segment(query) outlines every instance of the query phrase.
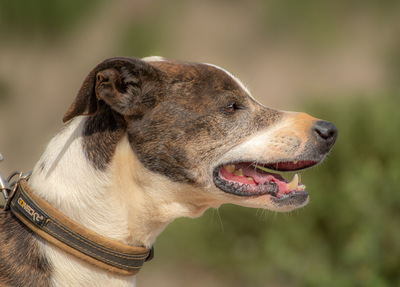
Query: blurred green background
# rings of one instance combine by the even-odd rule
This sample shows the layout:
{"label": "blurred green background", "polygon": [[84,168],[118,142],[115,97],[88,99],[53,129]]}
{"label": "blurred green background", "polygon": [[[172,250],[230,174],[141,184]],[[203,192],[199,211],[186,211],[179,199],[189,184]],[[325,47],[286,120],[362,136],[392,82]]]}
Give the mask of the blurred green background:
{"label": "blurred green background", "polygon": [[300,110],[335,123],[339,129],[339,138],[333,150],[324,163],[302,174],[311,197],[309,205],[303,209],[286,214],[226,205],[216,210],[209,210],[199,219],[178,219],[166,228],[155,244],[156,256],[138,275],[138,286],[282,286],[400,286],[400,2],[371,0],[344,1],[278,0],[171,1],[17,0],[0,0],[0,150],[6,159],[0,166],[2,173],[7,174],[16,169],[30,171],[49,140],[62,126],[61,118],[76,94],[86,74],[99,62],[108,57],[119,55],[142,57],[156,54],[171,58],[214,63],[227,69],[244,81],[250,88],[254,96],[265,105],[284,110]]}

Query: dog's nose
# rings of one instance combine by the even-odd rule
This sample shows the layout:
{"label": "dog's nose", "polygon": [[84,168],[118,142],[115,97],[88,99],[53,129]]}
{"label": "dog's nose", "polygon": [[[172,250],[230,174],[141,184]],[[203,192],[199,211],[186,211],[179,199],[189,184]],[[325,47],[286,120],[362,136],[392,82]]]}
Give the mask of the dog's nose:
{"label": "dog's nose", "polygon": [[315,135],[317,139],[321,144],[324,147],[328,150],[333,146],[335,142],[337,137],[338,131],[335,125],[329,122],[325,121],[319,121],[315,123],[314,130]]}

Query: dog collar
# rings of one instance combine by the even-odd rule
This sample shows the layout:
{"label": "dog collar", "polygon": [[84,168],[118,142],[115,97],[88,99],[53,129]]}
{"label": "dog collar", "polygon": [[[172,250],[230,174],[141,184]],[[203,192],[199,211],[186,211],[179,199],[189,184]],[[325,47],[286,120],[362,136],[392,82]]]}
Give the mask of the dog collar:
{"label": "dog collar", "polygon": [[36,234],[65,251],[89,263],[112,272],[122,275],[133,275],[137,273],[145,262],[151,260],[154,254],[154,248],[136,247],[130,246],[102,236],[82,226],[54,208],[47,202],[41,198],[34,195],[30,190],[26,179],[21,179],[16,184],[16,189],[9,202],[10,209],[19,220]]}

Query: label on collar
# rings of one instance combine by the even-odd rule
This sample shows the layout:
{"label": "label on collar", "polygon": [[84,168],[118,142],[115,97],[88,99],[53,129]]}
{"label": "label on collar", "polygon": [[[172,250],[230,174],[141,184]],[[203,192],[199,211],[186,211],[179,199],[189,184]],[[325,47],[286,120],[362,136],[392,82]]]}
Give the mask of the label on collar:
{"label": "label on collar", "polygon": [[37,225],[39,226],[43,226],[46,220],[46,216],[41,212],[40,212],[36,206],[30,198],[26,196],[23,196],[21,192],[18,192],[13,200],[11,204],[12,208],[19,209],[17,210],[21,213],[32,222]]}

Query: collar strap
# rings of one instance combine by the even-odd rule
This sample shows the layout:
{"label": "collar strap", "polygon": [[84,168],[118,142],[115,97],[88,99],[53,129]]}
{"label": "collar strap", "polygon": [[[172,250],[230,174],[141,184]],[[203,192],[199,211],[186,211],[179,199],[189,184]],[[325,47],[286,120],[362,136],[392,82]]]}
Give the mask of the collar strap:
{"label": "collar strap", "polygon": [[17,183],[17,188],[10,203],[10,207],[14,215],[32,231],[47,241],[85,261],[96,266],[121,275],[132,275],[137,273],[145,262],[152,259],[154,253],[153,248],[149,249],[144,247],[135,247],[112,240],[102,236],[82,226],[57,210],[44,200],[31,193],[26,180],[22,180]]}

